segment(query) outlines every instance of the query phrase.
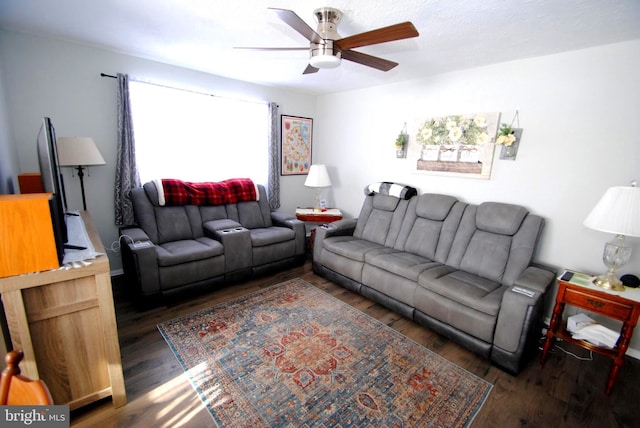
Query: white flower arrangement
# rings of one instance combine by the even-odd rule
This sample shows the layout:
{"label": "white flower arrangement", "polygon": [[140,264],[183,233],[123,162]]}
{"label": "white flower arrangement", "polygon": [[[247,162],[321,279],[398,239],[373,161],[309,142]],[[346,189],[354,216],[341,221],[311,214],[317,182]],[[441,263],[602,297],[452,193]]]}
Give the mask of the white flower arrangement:
{"label": "white flower arrangement", "polygon": [[416,137],[419,144],[424,146],[429,145],[447,145],[452,144],[475,145],[481,145],[489,142],[489,137],[487,133],[487,125],[486,118],[480,115],[473,117],[458,115],[429,119],[425,121],[419,129]]}
{"label": "white flower arrangement", "polygon": [[507,147],[511,146],[516,140],[516,136],[515,135],[512,127],[505,124],[502,124],[496,139],[496,144],[501,144]]}

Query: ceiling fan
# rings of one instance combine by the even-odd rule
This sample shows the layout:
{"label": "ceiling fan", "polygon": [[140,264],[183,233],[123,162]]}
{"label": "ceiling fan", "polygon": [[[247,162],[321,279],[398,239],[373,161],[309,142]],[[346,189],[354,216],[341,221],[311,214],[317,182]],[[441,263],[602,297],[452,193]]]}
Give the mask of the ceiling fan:
{"label": "ceiling fan", "polygon": [[325,7],[314,10],[314,15],[317,22],[317,27],[315,31],[293,11],[285,9],[268,8],[277,14],[279,18],[311,42],[309,47],[276,48],[262,47],[242,47],[236,49],[243,49],[273,51],[300,50],[310,50],[309,64],[302,74],[316,73],[319,69],[327,69],[339,67],[342,58],[354,62],[386,72],[398,65],[398,63],[352,50],[359,47],[416,37],[420,34],[411,22],[405,22],[342,38],[337,31],[337,25],[341,19],[343,13],[336,8]]}

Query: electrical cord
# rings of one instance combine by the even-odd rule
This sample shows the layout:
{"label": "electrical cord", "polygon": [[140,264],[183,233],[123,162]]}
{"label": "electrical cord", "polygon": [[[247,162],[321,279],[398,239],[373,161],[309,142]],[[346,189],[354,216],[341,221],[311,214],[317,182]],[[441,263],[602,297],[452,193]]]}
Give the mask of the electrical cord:
{"label": "electrical cord", "polygon": [[[549,352],[553,354],[555,349],[558,349],[564,353],[580,361],[593,361],[593,353],[590,349],[589,352],[589,356],[587,357],[582,357],[567,350],[562,347],[556,342]],[[541,342],[545,340],[547,336],[542,336],[540,340]],[[537,348],[541,351],[543,350],[543,349],[542,345]]]}
{"label": "electrical cord", "polygon": [[133,244],[136,242],[128,235],[122,234],[124,235],[120,235],[118,240],[113,242],[110,247],[111,251],[115,252],[116,253],[120,252],[121,249],[120,240],[124,238],[128,238],[129,239],[131,244]]}

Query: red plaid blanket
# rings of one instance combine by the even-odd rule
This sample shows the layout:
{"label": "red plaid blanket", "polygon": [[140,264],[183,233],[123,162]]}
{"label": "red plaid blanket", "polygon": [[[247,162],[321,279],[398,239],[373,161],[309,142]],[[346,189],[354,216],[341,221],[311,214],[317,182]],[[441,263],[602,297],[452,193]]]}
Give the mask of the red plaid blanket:
{"label": "red plaid blanket", "polygon": [[255,201],[258,197],[256,187],[251,179],[243,178],[238,178],[217,182],[186,182],[174,179],[161,179],[164,192],[165,205],[220,205],[239,202],[240,201]]}

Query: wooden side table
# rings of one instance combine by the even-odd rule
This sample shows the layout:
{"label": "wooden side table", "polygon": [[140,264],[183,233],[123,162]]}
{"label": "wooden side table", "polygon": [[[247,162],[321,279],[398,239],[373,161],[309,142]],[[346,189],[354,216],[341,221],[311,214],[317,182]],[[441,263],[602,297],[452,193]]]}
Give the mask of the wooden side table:
{"label": "wooden side table", "polygon": [[312,225],[308,233],[306,245],[308,251],[312,251],[314,242],[315,232],[315,226],[321,224],[334,222],[342,219],[342,214],[340,210],[335,208],[331,208],[324,211],[318,212],[311,208],[296,208],[296,218],[306,223],[311,223]]}
{"label": "wooden side table", "polygon": [[322,212],[317,212],[312,208],[296,208],[296,215],[297,219],[305,222],[320,223],[328,223],[342,219],[342,214],[340,210],[335,208],[328,209]]}
{"label": "wooden side table", "polygon": [[[624,357],[640,314],[640,301],[626,298],[598,289],[594,286],[585,286],[558,280],[558,290],[549,329],[546,334],[546,338],[541,357],[541,364],[545,362],[548,352],[556,338],[589,350],[613,360],[606,387],[606,394],[609,396],[624,361]],[[617,344],[613,349],[597,346],[587,341],[573,339],[570,332],[566,328],[566,322],[561,319],[566,304],[581,308],[623,322],[623,324]]]}

